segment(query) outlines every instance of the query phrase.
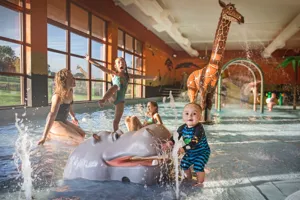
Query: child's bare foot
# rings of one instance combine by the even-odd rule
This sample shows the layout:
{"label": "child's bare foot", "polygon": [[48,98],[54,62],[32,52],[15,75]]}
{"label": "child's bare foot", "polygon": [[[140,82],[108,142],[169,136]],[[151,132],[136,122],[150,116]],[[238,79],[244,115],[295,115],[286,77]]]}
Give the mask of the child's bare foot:
{"label": "child's bare foot", "polygon": [[197,183],[192,186],[195,187],[203,187],[205,185],[202,183],[197,182]]}
{"label": "child's bare foot", "polygon": [[98,101],[98,103],[101,108],[104,107],[105,100],[102,99]]}
{"label": "child's bare foot", "polygon": [[205,168],[204,170],[206,174],[209,174],[210,172],[210,168]]}
{"label": "child's bare foot", "polygon": [[94,142],[96,143],[101,141],[101,137],[96,134],[93,134]]}

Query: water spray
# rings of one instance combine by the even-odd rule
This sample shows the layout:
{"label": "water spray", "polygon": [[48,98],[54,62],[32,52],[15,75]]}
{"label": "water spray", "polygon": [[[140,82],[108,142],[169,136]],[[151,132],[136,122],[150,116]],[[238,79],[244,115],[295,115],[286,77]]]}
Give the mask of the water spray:
{"label": "water spray", "polygon": [[[14,162],[17,168],[23,179],[23,182],[21,186],[21,191],[24,191],[26,200],[31,200],[32,198],[32,181],[33,183],[32,176],[32,170],[30,158],[30,149],[31,151],[33,145],[31,140],[29,139],[28,128],[28,127],[23,124],[23,120],[19,119],[17,113],[15,114],[15,118],[16,120],[15,125],[19,133],[19,136],[15,143],[15,147],[16,151],[14,154]],[[22,193],[22,192],[20,192],[19,196],[19,200]],[[25,112],[22,116],[26,116],[26,110]],[[20,162],[21,164],[21,171],[20,168]]]}

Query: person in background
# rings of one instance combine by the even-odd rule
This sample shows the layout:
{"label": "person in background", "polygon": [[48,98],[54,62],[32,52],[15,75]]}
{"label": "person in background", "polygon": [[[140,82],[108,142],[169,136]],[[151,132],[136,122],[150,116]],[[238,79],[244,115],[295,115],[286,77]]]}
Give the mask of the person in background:
{"label": "person in background", "polygon": [[160,116],[158,112],[158,106],[157,102],[151,101],[147,103],[147,110],[148,110],[146,114],[147,119],[142,124],[140,121],[136,116],[130,116],[126,117],[125,121],[128,131],[136,131],[143,127],[144,127],[151,124],[163,124],[163,123]]}
{"label": "person in background", "polygon": [[271,94],[271,98],[269,98],[265,101],[267,101],[267,106],[269,111],[272,111],[275,104],[276,105],[277,104],[277,100],[276,95],[277,94],[273,93]]}

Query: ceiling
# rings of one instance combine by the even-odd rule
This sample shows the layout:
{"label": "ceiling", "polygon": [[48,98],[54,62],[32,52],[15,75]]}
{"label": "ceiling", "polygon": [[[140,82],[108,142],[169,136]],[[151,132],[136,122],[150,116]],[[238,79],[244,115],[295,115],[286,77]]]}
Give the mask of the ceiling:
{"label": "ceiling", "polygon": [[[114,0],[115,4],[119,6],[144,25],[148,29],[154,33],[173,49],[180,51],[184,50],[188,52],[189,49],[185,49],[185,46],[180,43],[180,38],[174,36],[171,30],[160,30],[156,27],[162,22],[157,17],[157,11],[161,18],[166,17],[173,27],[181,33],[181,37],[188,39],[190,42],[186,43],[192,50],[200,50],[211,49],[222,8],[220,6],[218,0]],[[280,48],[289,49],[293,49],[300,48],[300,4],[300,0],[234,0],[228,1],[224,0],[225,3],[234,3],[237,11],[243,15],[245,19],[245,23],[240,25],[233,22],[229,31],[226,47],[227,50],[256,49],[260,49],[264,50],[297,16],[299,19],[292,25],[298,29],[293,31],[286,39],[284,47],[280,46]],[[149,8],[149,2],[155,3],[155,9]]]}

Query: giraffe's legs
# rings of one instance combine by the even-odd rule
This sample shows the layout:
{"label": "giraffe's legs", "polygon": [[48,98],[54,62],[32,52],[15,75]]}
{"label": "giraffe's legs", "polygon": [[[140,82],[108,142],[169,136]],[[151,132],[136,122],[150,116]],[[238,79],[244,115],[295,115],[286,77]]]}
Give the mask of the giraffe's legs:
{"label": "giraffe's legs", "polygon": [[200,91],[200,106],[202,110],[202,117],[201,121],[205,121],[206,105],[207,107],[206,103],[207,93],[206,95],[206,90],[202,88]]}
{"label": "giraffe's legs", "polygon": [[190,88],[189,86],[188,90],[188,94],[190,102],[195,102],[196,98],[197,98],[198,90],[194,88]]}
{"label": "giraffe's legs", "polygon": [[211,121],[211,117],[210,113],[211,114],[210,112],[212,108],[213,100],[214,92],[210,92],[212,93],[208,93],[206,99],[206,109],[207,107],[206,114],[206,121]]}
{"label": "giraffe's legs", "polygon": [[212,92],[210,93],[208,93],[206,99],[206,105],[207,109],[211,110],[212,108],[213,103],[213,99],[214,93]]}

